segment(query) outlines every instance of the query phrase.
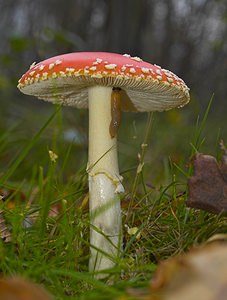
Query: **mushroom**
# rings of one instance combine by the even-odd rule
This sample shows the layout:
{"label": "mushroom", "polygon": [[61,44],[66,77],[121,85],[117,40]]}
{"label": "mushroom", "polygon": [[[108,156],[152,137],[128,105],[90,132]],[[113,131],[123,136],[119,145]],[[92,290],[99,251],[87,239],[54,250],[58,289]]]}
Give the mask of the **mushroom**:
{"label": "mushroom", "polygon": [[[158,66],[145,62],[138,57],[132,57],[127,54],[123,55],[103,52],[79,52],[57,56],[43,61],[37,64],[33,63],[30,68],[19,81],[18,88],[25,94],[32,95],[44,100],[60,104],[89,109],[89,145],[87,170],[89,179],[90,235],[90,252],[89,271],[100,271],[113,267],[121,254],[122,244],[122,233],[120,195],[124,190],[122,183],[122,178],[119,173],[117,151],[117,133],[120,123],[121,111],[134,111],[138,112],[157,111],[163,111],[183,106],[189,102],[189,89],[183,81],[173,73]],[[105,276],[99,274],[99,278]]]}

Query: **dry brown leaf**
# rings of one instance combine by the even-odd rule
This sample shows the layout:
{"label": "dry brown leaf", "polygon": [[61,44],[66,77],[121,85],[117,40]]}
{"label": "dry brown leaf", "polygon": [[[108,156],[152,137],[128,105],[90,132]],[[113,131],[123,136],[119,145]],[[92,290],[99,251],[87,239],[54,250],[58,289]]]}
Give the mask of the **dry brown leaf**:
{"label": "dry brown leaf", "polygon": [[0,195],[1,199],[3,202],[7,201],[6,207],[9,208],[14,208],[15,206],[15,199],[20,201],[21,203],[25,203],[26,201],[26,197],[24,193],[17,189],[11,189],[1,188],[0,191]]}
{"label": "dry brown leaf", "polygon": [[151,283],[151,300],[153,295],[155,295],[161,300],[223,300],[227,299],[227,243],[218,243],[214,244],[212,243],[197,249],[192,250],[187,254],[176,257],[163,262],[159,265],[154,278]]}
{"label": "dry brown leaf", "polygon": [[[21,201],[21,203],[24,203],[26,199],[24,194],[21,192],[17,190],[2,188],[0,190],[0,204],[1,204],[6,201],[6,205],[7,209],[13,209],[15,206],[15,199],[17,199]],[[6,219],[5,221],[4,210],[2,209],[0,209],[0,238],[1,238],[3,242],[7,243],[12,241],[12,238],[9,226],[7,224]]]}
{"label": "dry brown leaf", "polygon": [[3,300],[34,300],[49,300],[53,299],[44,289],[39,286],[20,278],[4,278],[0,279],[0,299]]}
{"label": "dry brown leaf", "polygon": [[5,220],[3,211],[0,208],[0,237],[2,240],[2,241],[6,243],[11,242],[12,239],[10,230],[9,229],[7,225]]}
{"label": "dry brown leaf", "polygon": [[227,242],[227,234],[221,233],[217,233],[219,234],[215,234],[210,237],[209,237],[205,243],[221,242]]}
{"label": "dry brown leaf", "polygon": [[218,163],[215,157],[209,155],[197,154],[194,160],[194,176],[188,179],[189,196],[185,204],[190,207],[204,210],[213,213],[227,212],[227,168],[226,155],[224,155],[222,161]]}

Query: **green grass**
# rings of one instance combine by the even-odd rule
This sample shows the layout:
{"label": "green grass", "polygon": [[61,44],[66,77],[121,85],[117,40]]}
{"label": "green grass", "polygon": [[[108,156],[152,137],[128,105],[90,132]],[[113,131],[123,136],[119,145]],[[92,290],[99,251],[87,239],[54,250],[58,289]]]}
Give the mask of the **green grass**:
{"label": "green grass", "polygon": [[[159,261],[187,250],[194,245],[202,243],[214,234],[227,232],[227,217],[217,216],[184,207],[187,196],[187,180],[193,171],[188,160],[197,151],[206,151],[206,129],[209,125],[208,114],[210,109],[211,101],[201,120],[197,119],[196,124],[191,128],[178,111],[162,114],[147,115],[147,121],[144,122],[144,116],[133,115],[134,121],[129,116],[124,116],[130,125],[122,127],[119,136],[119,145],[120,167],[123,176],[126,192],[123,198],[124,249],[122,258],[117,266],[111,270],[112,285],[108,286],[104,281],[95,280],[88,272],[89,246],[89,219],[87,205],[88,194],[86,168],[87,142],[79,143],[64,140],[65,123],[72,125],[71,120],[58,106],[49,117],[45,116],[31,125],[30,121],[13,124],[10,129],[0,128],[0,189],[10,193],[1,204],[7,224],[11,232],[13,242],[7,243],[0,241],[0,270],[2,275],[20,275],[43,285],[58,299],[119,299],[127,294],[128,288],[147,288]],[[211,143],[212,152],[218,155],[217,141],[221,133],[217,130],[215,142]],[[58,155],[56,162],[51,161],[48,153],[49,149]],[[133,235],[128,234],[128,228],[137,227],[137,232]],[[56,216],[49,213],[55,209],[60,209]],[[31,133],[32,128],[37,128],[36,133]]]}

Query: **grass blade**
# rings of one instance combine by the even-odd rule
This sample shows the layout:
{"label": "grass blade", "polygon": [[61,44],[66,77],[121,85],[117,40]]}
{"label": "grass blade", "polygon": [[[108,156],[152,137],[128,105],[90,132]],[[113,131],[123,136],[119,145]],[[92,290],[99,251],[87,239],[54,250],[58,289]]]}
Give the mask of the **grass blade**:
{"label": "grass blade", "polygon": [[16,158],[12,160],[8,168],[8,170],[0,179],[0,186],[4,186],[4,183],[11,177],[14,172],[19,166],[25,158],[29,152],[38,140],[44,131],[55,117],[59,110],[60,110],[60,105],[56,110],[45,123],[35,135],[24,148],[21,152]]}

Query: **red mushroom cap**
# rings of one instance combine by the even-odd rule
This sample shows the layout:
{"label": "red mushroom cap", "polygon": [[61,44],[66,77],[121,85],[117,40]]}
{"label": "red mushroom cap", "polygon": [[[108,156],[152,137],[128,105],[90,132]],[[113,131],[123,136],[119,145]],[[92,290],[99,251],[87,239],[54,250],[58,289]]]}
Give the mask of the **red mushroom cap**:
{"label": "red mushroom cap", "polygon": [[30,68],[22,77],[19,81],[18,87],[24,94],[33,95],[41,99],[57,103],[84,108],[88,108],[88,98],[87,87],[98,85],[121,88],[122,90],[122,110],[150,111],[161,111],[182,106],[188,103],[189,99],[189,90],[184,81],[171,72],[160,67],[143,61],[138,57],[132,57],[127,54],[122,55],[102,52],[79,52],[56,56],[36,64],[32,64]]}

